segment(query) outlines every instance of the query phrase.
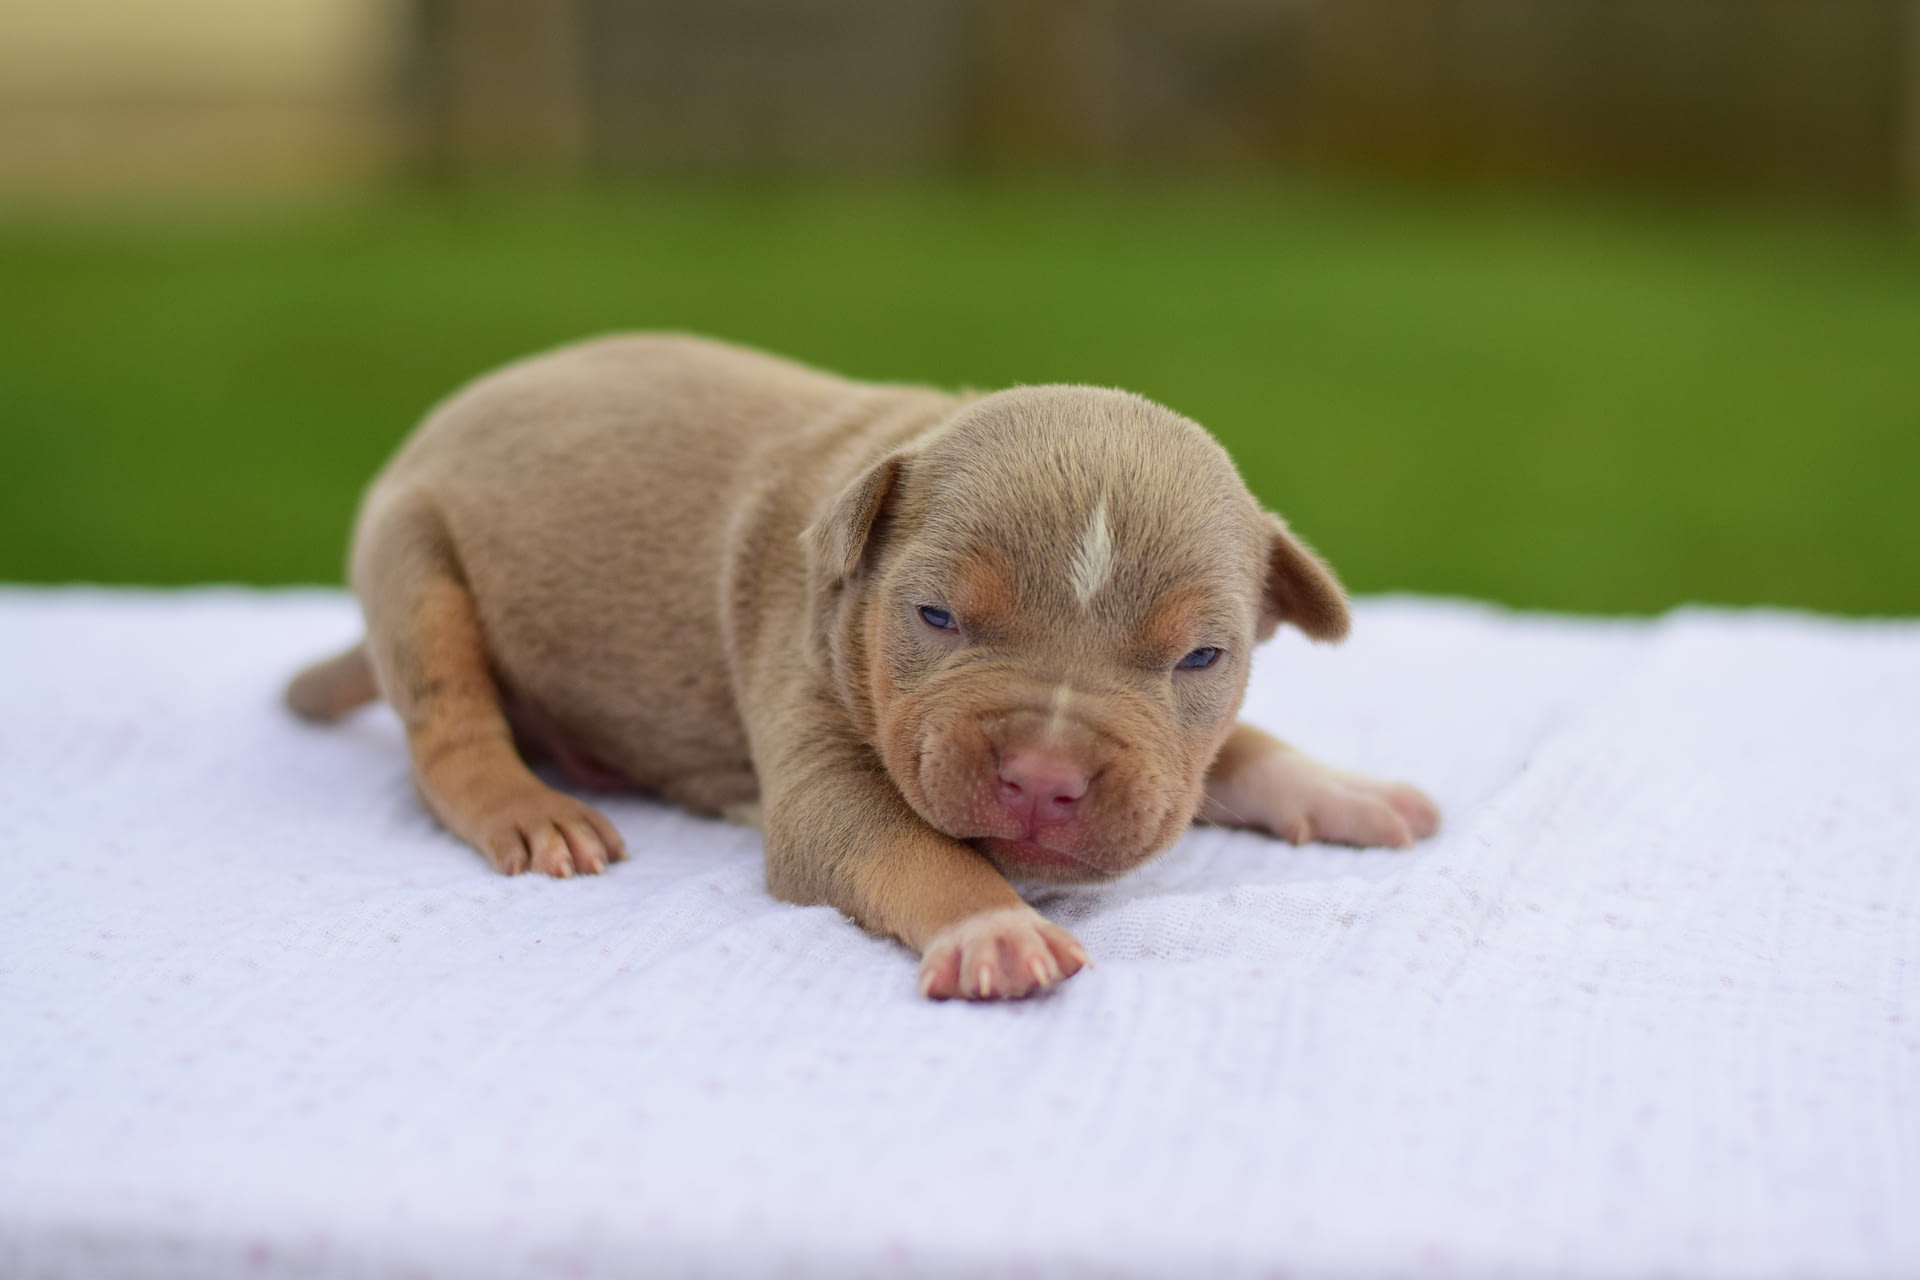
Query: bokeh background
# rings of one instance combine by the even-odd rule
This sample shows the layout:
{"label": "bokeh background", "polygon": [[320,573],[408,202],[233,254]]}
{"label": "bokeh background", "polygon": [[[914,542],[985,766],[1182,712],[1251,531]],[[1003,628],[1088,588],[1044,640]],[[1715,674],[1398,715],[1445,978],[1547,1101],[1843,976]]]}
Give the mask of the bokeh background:
{"label": "bokeh background", "polygon": [[337,582],[352,509],[365,480],[434,399],[497,362],[592,332],[654,327],[708,332],[865,377],[962,385],[1078,381],[1129,386],[1203,421],[1233,449],[1255,490],[1328,554],[1354,589],[1466,594],[1529,607],[1644,613],[1695,600],[1889,614],[1920,609],[1920,0],[399,0],[9,0],[0,7],[0,580]]}

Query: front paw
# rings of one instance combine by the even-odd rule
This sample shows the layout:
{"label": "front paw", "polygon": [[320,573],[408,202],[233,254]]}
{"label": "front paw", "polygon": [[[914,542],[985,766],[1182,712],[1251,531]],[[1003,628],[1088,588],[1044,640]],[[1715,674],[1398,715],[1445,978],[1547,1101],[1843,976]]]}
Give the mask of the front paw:
{"label": "front paw", "polygon": [[1319,841],[1362,847],[1405,848],[1438,832],[1440,812],[1432,800],[1409,784],[1378,779],[1323,767],[1324,775],[1272,798],[1272,818],[1266,829],[1295,845]]}
{"label": "front paw", "polygon": [[991,910],[965,919],[941,931],[927,945],[920,971],[920,991],[932,999],[1016,999],[1043,992],[1074,974],[1089,963],[1084,947],[1065,929],[1047,920],[1025,905]]}

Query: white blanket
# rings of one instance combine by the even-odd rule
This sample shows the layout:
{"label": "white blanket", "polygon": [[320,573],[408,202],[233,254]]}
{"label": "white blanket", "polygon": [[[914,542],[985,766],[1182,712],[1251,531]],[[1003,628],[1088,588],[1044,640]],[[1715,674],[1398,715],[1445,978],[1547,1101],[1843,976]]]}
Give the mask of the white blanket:
{"label": "white blanket", "polygon": [[606,805],[636,856],[601,879],[500,878],[415,805],[395,721],[380,708],[329,731],[296,724],[276,704],[286,674],[357,633],[352,604],[337,593],[8,591],[0,606],[0,1276],[856,1276],[1920,1276],[1920,624],[1852,624],[1783,614],[1685,611],[1653,623],[1574,621],[1413,599],[1364,601],[1345,647],[1278,640],[1262,659],[1247,714],[1328,760],[1422,783],[1446,810],[1444,833],[1410,854],[1305,848],[1204,828],[1123,883],[1038,900],[1084,940],[1098,966],[1040,1001],[985,1007],[920,1001],[909,956],[824,909],[780,905],[761,890],[757,835],[632,798]]}

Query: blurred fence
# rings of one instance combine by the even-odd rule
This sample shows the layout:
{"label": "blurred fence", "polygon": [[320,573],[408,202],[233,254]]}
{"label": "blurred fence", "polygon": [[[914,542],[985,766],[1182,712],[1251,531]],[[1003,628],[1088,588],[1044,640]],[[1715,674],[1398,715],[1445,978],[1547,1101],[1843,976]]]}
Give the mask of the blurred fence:
{"label": "blurred fence", "polygon": [[330,185],[360,181],[389,170],[399,157],[392,90],[402,28],[396,0],[0,0],[0,195],[77,194]]}
{"label": "blurred fence", "polygon": [[1893,202],[1920,199],[1920,4],[1913,0],[1276,0],[820,0],[806,5],[764,0],[418,0],[414,76],[423,160],[460,169],[533,162],[623,167],[1042,167],[1267,170],[1304,165],[1437,176],[1490,175],[1669,183]]}
{"label": "blurred fence", "polygon": [[[311,114],[375,111],[381,137],[362,148],[383,166],[459,172],[697,169],[964,170],[1023,168],[1265,172],[1302,167],[1400,174],[1666,184],[1920,206],[1920,0],[1022,0],[338,0],[247,7],[236,0],[193,0],[165,8],[176,54],[199,13],[241,65],[252,65],[232,34],[236,12],[360,12],[359,41],[335,41],[356,69],[333,77],[333,96],[287,93]],[[0,55],[0,138],[16,149],[60,127],[44,96],[16,93]],[[33,33],[20,13],[149,8],[138,0],[10,0],[0,37]],[[202,70],[171,99],[219,104],[220,77]],[[274,114],[253,75],[249,96],[229,95],[256,129]],[[39,127],[22,127],[21,103],[37,104]],[[283,148],[314,147],[289,131]]]}

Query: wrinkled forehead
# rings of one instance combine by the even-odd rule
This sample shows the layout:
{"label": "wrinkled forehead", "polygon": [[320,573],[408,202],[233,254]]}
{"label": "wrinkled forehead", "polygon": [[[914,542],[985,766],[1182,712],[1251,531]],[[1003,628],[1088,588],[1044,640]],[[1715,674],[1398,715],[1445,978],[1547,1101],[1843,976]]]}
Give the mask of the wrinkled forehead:
{"label": "wrinkled forehead", "polygon": [[999,579],[1022,605],[1138,623],[1136,615],[1175,594],[1220,612],[1245,613],[1250,585],[1260,580],[1265,555],[1259,511],[1223,451],[1200,429],[1169,412],[1128,397],[1116,404],[1095,393],[1090,406],[1053,404],[1054,414],[1035,421],[988,420],[980,431],[953,433],[923,454],[913,482],[922,519],[914,553],[923,572]]}

